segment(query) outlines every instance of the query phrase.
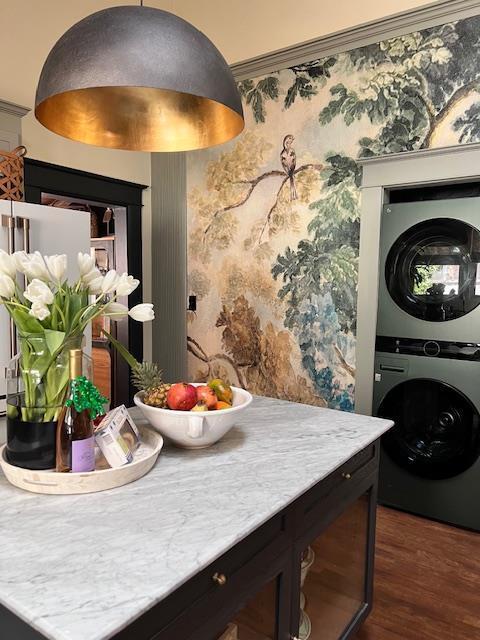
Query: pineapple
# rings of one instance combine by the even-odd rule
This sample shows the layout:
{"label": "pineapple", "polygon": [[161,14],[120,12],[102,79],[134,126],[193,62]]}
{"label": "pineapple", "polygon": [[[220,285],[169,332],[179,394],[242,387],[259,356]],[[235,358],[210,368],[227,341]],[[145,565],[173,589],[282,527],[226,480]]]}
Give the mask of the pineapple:
{"label": "pineapple", "polygon": [[162,371],[156,363],[148,362],[139,363],[126,347],[107,332],[103,331],[104,334],[130,367],[132,372],[131,376],[132,384],[139,390],[144,392],[144,396],[143,400],[146,404],[157,407],[166,407],[166,396],[168,391],[172,385],[163,383],[162,378]]}
{"label": "pineapple", "polygon": [[147,391],[144,396],[143,400],[145,404],[159,408],[166,408],[167,404],[166,400],[168,391],[172,385],[167,383],[163,383],[158,386]]}
{"label": "pineapple", "polygon": [[156,363],[146,362],[141,363],[137,362],[132,367],[132,373],[131,377],[132,383],[138,390],[146,392],[161,385],[163,381],[162,378],[162,372]]}
{"label": "pineapple", "polygon": [[166,399],[167,393],[171,386],[162,382],[162,373],[157,364],[148,362],[144,362],[132,367],[132,383],[140,390],[144,391],[143,401],[148,405],[162,408],[166,407]]}

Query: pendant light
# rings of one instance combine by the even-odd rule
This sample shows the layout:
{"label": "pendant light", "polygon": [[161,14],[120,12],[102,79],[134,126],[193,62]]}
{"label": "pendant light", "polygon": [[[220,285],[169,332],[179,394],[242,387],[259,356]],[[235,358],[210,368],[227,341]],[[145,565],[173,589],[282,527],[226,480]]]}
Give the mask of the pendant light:
{"label": "pendant light", "polygon": [[44,126],[61,136],[86,143],[110,148],[147,151],[181,151],[207,147],[222,143],[238,135],[244,127],[241,99],[231,71],[222,55],[206,36],[186,21],[166,11],[144,6],[118,6],[96,12],[72,26],[56,43],[48,56],[40,75],[35,102],[35,115]]}

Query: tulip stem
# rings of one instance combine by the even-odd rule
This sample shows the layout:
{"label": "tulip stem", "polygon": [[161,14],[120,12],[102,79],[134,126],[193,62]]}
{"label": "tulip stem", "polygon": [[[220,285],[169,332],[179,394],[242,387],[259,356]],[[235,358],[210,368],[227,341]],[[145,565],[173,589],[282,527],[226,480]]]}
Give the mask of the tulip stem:
{"label": "tulip stem", "polygon": [[64,314],[62,311],[60,306],[55,302],[54,301],[54,306],[55,308],[58,312],[62,320],[64,330],[66,330],[66,319]]}

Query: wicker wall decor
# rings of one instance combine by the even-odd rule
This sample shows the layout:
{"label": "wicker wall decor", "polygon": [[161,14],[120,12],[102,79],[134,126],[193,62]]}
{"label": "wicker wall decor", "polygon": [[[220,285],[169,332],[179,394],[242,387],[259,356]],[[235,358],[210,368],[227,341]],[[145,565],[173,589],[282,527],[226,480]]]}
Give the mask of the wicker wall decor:
{"label": "wicker wall decor", "polygon": [[23,200],[24,190],[24,156],[27,150],[24,146],[17,146],[13,151],[0,150],[0,199],[20,201]]}

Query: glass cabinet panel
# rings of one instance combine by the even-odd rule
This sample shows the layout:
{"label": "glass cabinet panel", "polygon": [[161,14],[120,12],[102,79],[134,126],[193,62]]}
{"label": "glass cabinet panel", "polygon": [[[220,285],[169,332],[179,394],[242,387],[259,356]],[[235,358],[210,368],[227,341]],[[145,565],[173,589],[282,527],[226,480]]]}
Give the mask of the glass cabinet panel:
{"label": "glass cabinet panel", "polygon": [[369,505],[369,493],[356,501],[304,550],[301,560],[301,580],[299,640],[337,640],[364,604],[365,600]]}
{"label": "glass cabinet panel", "polygon": [[231,622],[223,633],[219,636],[218,640],[275,640],[276,618],[277,586],[277,580],[273,580],[264,586],[262,590],[259,592],[247,602]]}

